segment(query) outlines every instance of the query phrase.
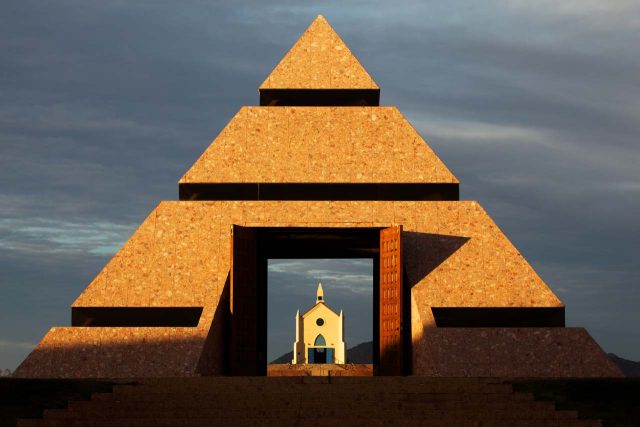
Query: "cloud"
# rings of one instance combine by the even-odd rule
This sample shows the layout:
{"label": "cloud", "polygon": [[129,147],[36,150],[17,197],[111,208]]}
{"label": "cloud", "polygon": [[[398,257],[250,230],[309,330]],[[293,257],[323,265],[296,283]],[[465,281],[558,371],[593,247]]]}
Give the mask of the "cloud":
{"label": "cloud", "polygon": [[130,225],[126,226],[107,222],[87,223],[79,223],[41,218],[18,219],[14,218],[0,219],[0,248],[23,253],[33,256],[62,252],[71,253],[85,253],[97,255],[110,255],[115,253],[136,227]]}
{"label": "cloud", "polygon": [[301,260],[269,260],[268,270],[270,283],[274,283],[282,289],[297,295],[309,295],[306,285],[317,286],[317,282],[322,282],[324,288],[334,295],[342,296],[372,296],[373,266],[372,261],[368,259],[323,259]]}
{"label": "cloud", "polygon": [[32,342],[14,341],[0,340],[0,351],[26,350],[32,350],[37,344]]}
{"label": "cloud", "polygon": [[480,144],[484,145],[494,143],[502,144],[506,143],[515,144],[513,143],[531,142],[549,146],[549,136],[538,129],[479,122],[467,121],[457,121],[445,120],[424,122],[424,119],[411,123],[418,129],[420,133],[432,137],[455,141],[459,143]]}
{"label": "cloud", "polygon": [[[559,3],[548,0],[538,1],[534,4],[525,0],[509,1],[509,8],[521,14],[525,14],[543,19],[568,20],[566,19],[580,20],[581,24],[587,26],[591,29],[620,30],[619,24],[628,29],[635,29],[640,28],[640,20],[637,15],[640,10],[637,2],[630,0],[621,0],[610,4],[595,0],[575,0]],[[548,12],[553,9],[553,14]]]}

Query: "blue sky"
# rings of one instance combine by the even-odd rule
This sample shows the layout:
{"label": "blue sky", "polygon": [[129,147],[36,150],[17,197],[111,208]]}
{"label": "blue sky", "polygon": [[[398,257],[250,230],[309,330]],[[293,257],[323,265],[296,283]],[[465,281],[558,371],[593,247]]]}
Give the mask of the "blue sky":
{"label": "blue sky", "polygon": [[[640,360],[640,262],[640,141],[640,3],[632,1],[401,2],[309,2],[113,1],[52,1],[4,1],[0,6],[0,218],[0,367],[14,368],[51,325],[69,325],[69,305],[160,200],[177,200],[177,180],[241,106],[258,104],[257,87],[318,13],[325,15],[382,89],[381,104],[398,106],[461,181],[461,199],[478,200],[567,307],[567,324],[585,326],[605,350],[633,360]],[[336,266],[324,265],[328,275]]]}

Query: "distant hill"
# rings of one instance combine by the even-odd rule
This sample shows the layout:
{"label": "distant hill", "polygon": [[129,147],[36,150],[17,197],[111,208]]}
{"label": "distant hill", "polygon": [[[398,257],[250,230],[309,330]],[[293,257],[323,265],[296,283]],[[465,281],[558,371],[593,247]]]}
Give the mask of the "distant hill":
{"label": "distant hill", "polygon": [[289,363],[292,361],[293,357],[293,353],[292,351],[282,355],[270,362],[270,364],[284,364]]}
{"label": "distant hill", "polygon": [[347,363],[365,364],[369,364],[373,363],[373,341],[361,343],[347,350]]}
{"label": "distant hill", "polygon": [[617,365],[626,377],[640,377],[640,362],[636,362],[625,359],[618,356],[612,353],[607,354],[611,360]]}
{"label": "distant hill", "polygon": [[[369,364],[373,362],[373,342],[367,342],[361,343],[347,350],[347,359],[348,363]],[[293,351],[284,354],[270,362],[272,364],[285,364],[291,362],[293,358]]]}

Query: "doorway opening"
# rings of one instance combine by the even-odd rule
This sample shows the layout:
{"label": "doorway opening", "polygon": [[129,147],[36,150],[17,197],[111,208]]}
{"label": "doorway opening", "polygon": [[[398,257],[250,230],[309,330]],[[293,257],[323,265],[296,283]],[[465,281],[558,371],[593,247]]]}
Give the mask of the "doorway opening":
{"label": "doorway opening", "polygon": [[[374,267],[373,258],[344,259],[340,258],[324,259],[268,259],[267,320],[267,357],[269,365],[304,364],[373,364],[373,287]],[[319,284],[323,294],[318,295]]]}
{"label": "doorway opening", "polygon": [[309,363],[314,364],[334,364],[333,353],[333,349],[325,347],[316,347],[308,349],[308,357]]}
{"label": "doorway opening", "polygon": [[266,375],[268,362],[269,260],[301,260],[324,259],[344,260],[367,259],[372,265],[372,285],[373,305],[372,315],[373,371],[380,375],[401,375],[407,373],[407,364],[410,342],[409,324],[403,316],[409,312],[404,306],[408,298],[404,298],[401,241],[402,227],[372,228],[249,227],[234,225],[232,229],[232,238],[230,286],[230,336],[228,353],[229,375]]}

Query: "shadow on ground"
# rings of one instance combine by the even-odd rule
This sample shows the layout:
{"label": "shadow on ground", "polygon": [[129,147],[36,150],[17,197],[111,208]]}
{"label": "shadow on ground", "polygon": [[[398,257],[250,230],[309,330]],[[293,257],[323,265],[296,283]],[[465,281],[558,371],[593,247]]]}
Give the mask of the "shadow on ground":
{"label": "shadow on ground", "polygon": [[[92,393],[111,393],[115,383],[110,381],[90,380],[45,379],[35,379],[1,378],[0,383],[0,427],[16,426],[18,418],[41,418],[45,409],[66,408],[69,401],[76,400],[89,400]],[[121,380],[120,384],[125,383]]]}

